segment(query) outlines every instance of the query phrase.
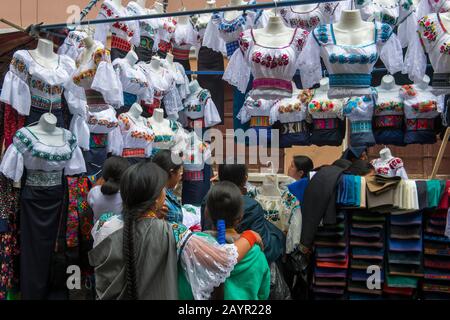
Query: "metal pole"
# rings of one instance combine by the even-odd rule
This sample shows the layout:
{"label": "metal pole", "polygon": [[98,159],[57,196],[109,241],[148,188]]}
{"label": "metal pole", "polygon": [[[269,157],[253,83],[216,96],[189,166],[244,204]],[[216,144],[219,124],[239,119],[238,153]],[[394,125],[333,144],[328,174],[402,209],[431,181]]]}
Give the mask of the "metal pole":
{"label": "metal pole", "polygon": [[[103,19],[83,21],[78,24],[83,25],[91,25],[109,23],[121,21],[128,21],[152,19],[161,18],[183,16],[190,16],[200,14],[231,11],[243,11],[263,9],[278,7],[296,6],[297,5],[318,3],[333,2],[337,1],[325,0],[296,0],[294,1],[285,1],[278,3],[273,2],[256,4],[252,5],[234,6],[227,7],[185,11],[180,12],[162,13],[138,16],[132,16],[110,19]],[[60,23],[58,24],[52,24],[37,26],[41,30],[58,29],[67,27],[67,23]],[[344,0],[336,0],[340,2]]]}

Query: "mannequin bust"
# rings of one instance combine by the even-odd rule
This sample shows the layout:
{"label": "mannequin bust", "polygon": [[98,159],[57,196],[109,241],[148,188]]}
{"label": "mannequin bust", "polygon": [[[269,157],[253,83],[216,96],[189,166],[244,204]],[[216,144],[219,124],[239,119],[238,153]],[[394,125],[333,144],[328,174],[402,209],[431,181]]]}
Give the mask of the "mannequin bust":
{"label": "mannequin bust", "polygon": [[429,76],[425,75],[422,80],[416,80],[414,83],[417,89],[424,91],[430,90],[431,89],[429,85],[430,81],[430,80]]}
{"label": "mannequin bust", "polygon": [[[238,17],[243,13],[239,11],[229,11],[224,13],[224,18],[229,21],[235,20]],[[236,6],[244,6],[248,4],[245,1],[241,0],[230,0],[228,7],[229,6],[233,7]]]}
{"label": "mannequin bust", "polygon": [[83,40],[83,41],[85,48],[81,54],[80,60],[82,65],[83,65],[88,62],[94,53],[96,47],[94,46],[95,42],[90,35],[84,39]]}
{"label": "mannequin bust", "polygon": [[385,161],[391,160],[393,157],[390,149],[386,147],[382,149],[379,154],[380,154],[380,158]]}
{"label": "mannequin bust", "polygon": [[137,103],[134,103],[131,107],[127,114],[135,123],[145,126],[146,120],[145,118],[141,116],[143,111],[142,107]]}
{"label": "mannequin bust", "polygon": [[27,127],[31,132],[38,137],[39,141],[47,145],[52,146],[60,146],[64,145],[64,133],[62,129],[56,127],[57,122],[57,118],[51,113],[44,113],[40,118],[37,124],[33,126]]}
{"label": "mannequin bust", "polygon": [[450,12],[446,12],[444,13],[440,13],[439,15],[441,19],[441,22],[444,26],[446,30],[450,30]]}
{"label": "mannequin bust", "polygon": [[149,119],[151,125],[156,135],[163,135],[166,133],[172,133],[172,129],[170,127],[170,121],[164,118],[164,111],[162,108],[158,108],[153,111],[153,115]]}
{"label": "mannequin bust", "polygon": [[269,174],[267,175],[266,175],[261,188],[261,193],[263,196],[274,197],[278,197],[282,194],[279,188],[279,180],[277,174]]}
{"label": "mannequin bust", "polygon": [[380,87],[378,88],[380,92],[381,91],[393,91],[398,92],[400,86],[397,85],[396,86],[394,77],[391,75],[386,75],[382,78]]}
{"label": "mannequin bust", "polygon": [[125,9],[122,4],[122,0],[112,0],[112,1],[115,5],[117,7],[123,10]]}
{"label": "mannequin bust", "polygon": [[29,51],[30,55],[41,65],[49,69],[53,69],[57,67],[59,62],[59,58],[58,54],[54,53],[54,47],[53,42],[45,39],[39,39],[38,44],[36,49]]}
{"label": "mannequin bust", "polygon": [[154,12],[152,13],[164,13],[164,5],[160,2],[159,1],[155,1],[153,8],[153,10],[150,10]]}
{"label": "mannequin bust", "polygon": [[330,89],[329,82],[329,78],[325,77],[320,80],[320,87],[316,89],[314,94],[314,98],[319,98],[328,99],[328,90]]}
{"label": "mannequin bust", "polygon": [[145,9],[146,8],[147,0],[135,0],[135,1],[140,7]]}
{"label": "mannequin bust", "polygon": [[191,94],[195,94],[201,91],[202,89],[202,88],[198,82],[197,80],[193,80],[189,85],[189,89]]}
{"label": "mannequin bust", "polygon": [[289,45],[293,37],[295,30],[290,28],[286,27],[281,17],[279,16],[268,17],[270,18],[266,27],[262,29],[258,29],[254,30],[254,34],[256,42],[261,45],[268,47],[281,47]]}
{"label": "mannequin bust", "polygon": [[377,174],[389,177],[393,177],[397,176],[403,179],[408,179],[408,178],[403,162],[400,158],[395,158],[392,154],[391,150],[385,146],[380,152],[380,158],[372,161],[371,163],[374,167]]}
{"label": "mannequin bust", "polygon": [[155,72],[156,73],[161,73],[162,71],[161,65],[161,61],[159,57],[154,56],[151,60],[150,65],[151,70]]}
{"label": "mannequin bust", "polygon": [[132,50],[130,50],[125,57],[125,59],[130,66],[134,66],[138,61],[139,59],[136,53]]}
{"label": "mannequin bust", "polygon": [[336,43],[342,45],[364,45],[369,44],[374,42],[374,34],[375,36],[374,28],[374,24],[371,22],[367,22],[362,20],[360,10],[342,10],[340,21],[332,25],[333,29],[335,35]]}
{"label": "mannequin bust", "polygon": [[214,0],[210,0],[206,1],[206,6],[205,8],[209,9],[216,8],[216,1]]}

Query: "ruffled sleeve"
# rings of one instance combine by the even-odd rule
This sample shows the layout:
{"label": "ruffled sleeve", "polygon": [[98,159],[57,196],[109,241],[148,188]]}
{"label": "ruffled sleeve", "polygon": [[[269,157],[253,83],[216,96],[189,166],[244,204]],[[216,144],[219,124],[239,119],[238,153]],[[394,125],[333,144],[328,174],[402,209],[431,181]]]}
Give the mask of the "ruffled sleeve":
{"label": "ruffled sleeve", "polygon": [[204,117],[205,127],[211,127],[221,122],[221,119],[214,101],[213,101],[209,92],[205,90],[203,94],[202,94],[200,98],[200,102],[204,105]]}
{"label": "ruffled sleeve", "polygon": [[69,176],[72,175],[76,175],[81,174],[86,172],[86,168],[84,158],[81,150],[78,145],[75,145],[73,150],[71,159],[67,162],[65,168],[64,173]]}
{"label": "ruffled sleeve", "polygon": [[171,127],[175,134],[174,141],[175,143],[171,150],[176,154],[177,154],[187,149],[188,145],[187,140],[188,142],[188,135],[186,131],[182,128],[181,124],[175,121],[171,120]]}
{"label": "ruffled sleeve", "polygon": [[9,146],[3,157],[2,161],[0,165],[0,172],[6,177],[16,182],[20,181],[22,177],[24,168],[24,161],[23,156],[19,149],[15,144],[16,142],[16,137],[14,143]]}
{"label": "ruffled sleeve", "polygon": [[177,63],[176,62],[176,67],[178,72],[181,74],[180,81],[181,82],[177,83],[178,87],[178,90],[181,98],[184,99],[188,96],[190,92],[189,87],[189,79],[186,74],[186,72],[184,68],[181,64]]}
{"label": "ruffled sleeve", "polygon": [[309,34],[306,44],[300,54],[298,61],[298,68],[300,72],[302,83],[304,88],[309,88],[313,87],[317,83],[319,83],[322,77],[322,69],[320,59],[320,46],[318,41],[315,35],[318,29],[317,29]]}
{"label": "ruffled sleeve", "polygon": [[205,300],[209,299],[214,289],[224,282],[229,277],[237,262],[238,254],[236,246],[232,244],[219,245],[215,239],[208,235],[200,233],[194,233],[186,232],[183,238],[178,242],[177,246],[184,246],[179,256],[181,266],[192,290],[193,296],[195,300]]}
{"label": "ruffled sleeve", "polygon": [[227,68],[223,76],[223,80],[234,86],[243,93],[245,93],[247,89],[251,74],[251,70],[248,61],[248,53],[251,43],[251,35],[247,32],[243,32],[240,36],[239,42],[240,50],[236,50],[233,54],[229,61]]}
{"label": "ruffled sleeve", "polygon": [[217,16],[214,13],[212,18],[209,22],[205,31],[204,37],[203,40],[203,46],[207,47],[217,52],[221,53],[226,54],[226,44],[224,40],[222,39],[218,30],[217,24],[219,23]]}
{"label": "ruffled sleeve", "polygon": [[378,39],[377,44],[379,48],[380,57],[390,74],[394,74],[398,72],[402,71],[403,65],[403,56],[402,47],[398,38],[393,32],[392,28],[387,24],[378,24],[377,22],[376,26],[378,29]]}
{"label": "ruffled sleeve", "polygon": [[[411,0],[405,0],[401,6],[400,4],[400,9],[401,13],[399,19],[402,19],[399,25],[397,34],[401,44],[402,48],[406,48],[416,35],[416,33],[418,26],[418,22],[417,24],[418,19],[415,13],[412,5],[408,6]],[[407,7],[404,7],[409,9],[404,9],[403,5]]]}
{"label": "ruffled sleeve", "polygon": [[181,101],[181,98],[175,84],[174,84],[170,90],[164,95],[163,100],[165,110],[169,119],[176,120],[178,119],[178,112],[182,110],[183,109],[183,105]]}
{"label": "ruffled sleeve", "polygon": [[426,73],[427,59],[424,46],[422,44],[422,40],[420,37],[419,33],[415,32],[413,36],[409,43],[402,72],[409,75],[410,80],[416,81],[422,79]]}
{"label": "ruffled sleeve", "polygon": [[120,129],[120,127],[115,128],[115,129],[108,133],[108,141],[107,152],[117,156],[121,156],[123,151],[123,138]]}
{"label": "ruffled sleeve", "polygon": [[29,115],[31,104],[31,95],[28,83],[29,72],[27,63],[20,53],[22,51],[17,51],[14,55],[12,61],[11,61],[9,70],[4,78],[3,85],[1,92],[0,100],[10,105],[21,115]]}
{"label": "ruffled sleeve", "polygon": [[88,111],[86,107],[83,112],[79,112],[73,115],[70,125],[70,130],[77,138],[78,144],[82,149],[87,151],[90,150],[90,131],[87,122]]}
{"label": "ruffled sleeve", "polygon": [[111,63],[109,53],[106,49],[99,49],[94,54],[94,60],[97,66],[96,73],[92,83],[91,88],[101,93],[106,102],[116,107],[120,107],[124,104],[123,97],[123,90],[122,85]]}
{"label": "ruffled sleeve", "polygon": [[279,107],[282,100],[280,101],[279,101],[273,105],[270,111],[270,116],[269,118],[270,124],[273,124],[279,120]]}

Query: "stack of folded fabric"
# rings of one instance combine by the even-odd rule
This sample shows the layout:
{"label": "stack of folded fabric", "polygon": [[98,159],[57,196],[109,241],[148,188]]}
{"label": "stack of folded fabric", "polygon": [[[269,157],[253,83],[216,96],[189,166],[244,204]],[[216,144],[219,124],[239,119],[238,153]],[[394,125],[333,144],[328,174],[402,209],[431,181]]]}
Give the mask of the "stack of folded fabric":
{"label": "stack of folded fabric", "polygon": [[394,193],[394,208],[399,211],[410,212],[419,210],[420,206],[419,207],[418,191],[417,186],[415,181],[411,180],[401,180],[397,186]]}
{"label": "stack of folded fabric", "polygon": [[346,213],[343,211],[339,211],[336,216],[337,223],[334,225],[328,225],[320,226],[316,235],[315,244],[315,257],[314,268],[313,291],[315,299],[319,300],[330,299],[345,299],[345,290],[347,283],[347,274],[349,257],[348,252],[348,236],[346,220]]}
{"label": "stack of folded fabric", "polygon": [[377,175],[375,176],[371,176],[366,178],[367,186],[367,208],[373,211],[382,212],[391,212],[394,204],[396,189],[402,179],[399,177],[386,177]]}
{"label": "stack of folded fabric", "polygon": [[412,299],[418,286],[418,282],[423,276],[423,258],[422,219],[422,211],[417,211],[410,213],[403,213],[393,212],[390,216],[390,222],[388,228],[388,237],[387,274],[384,292],[388,298],[397,299],[401,298]]}
{"label": "stack of folded fabric", "polygon": [[[350,234],[350,250],[351,254],[350,263],[349,283],[348,284],[349,298],[353,300],[382,299],[382,284],[384,281],[384,264],[385,242],[385,225],[386,219],[385,214],[367,211],[358,211],[354,210],[351,215]],[[368,272],[372,266],[379,267],[380,273],[380,287],[369,288],[367,282],[372,273]]]}
{"label": "stack of folded fabric", "polygon": [[339,181],[337,188],[337,197],[336,201],[337,205],[347,208],[355,207],[360,208],[366,208],[366,181],[364,177],[351,175],[342,175]]}
{"label": "stack of folded fabric", "polygon": [[450,234],[446,233],[446,229],[449,223],[449,217],[450,213],[449,209],[450,183],[448,180],[444,189],[442,184],[439,185],[432,181],[427,182],[428,192],[426,200],[429,208],[425,212],[424,249],[424,254],[425,278],[422,284],[422,290],[423,298],[428,299],[450,299]]}

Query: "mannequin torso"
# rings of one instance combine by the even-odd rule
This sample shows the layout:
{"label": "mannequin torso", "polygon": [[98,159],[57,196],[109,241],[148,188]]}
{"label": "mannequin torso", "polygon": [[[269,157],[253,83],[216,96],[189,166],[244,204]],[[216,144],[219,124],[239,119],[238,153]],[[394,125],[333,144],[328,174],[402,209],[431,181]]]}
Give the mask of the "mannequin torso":
{"label": "mannequin torso", "polygon": [[322,78],[320,82],[320,87],[316,89],[314,95],[314,99],[323,100],[327,100],[328,98],[329,83],[329,79],[327,78]]}
{"label": "mannequin torso", "polygon": [[294,29],[287,28],[284,23],[280,16],[274,16],[269,18],[268,24],[265,28],[261,29],[254,30],[255,41],[259,44],[266,47],[284,47],[289,45],[294,35],[295,31]]}
{"label": "mannequin torso", "polygon": [[[231,21],[239,17],[242,13],[243,12],[237,11],[228,11],[230,12],[225,12],[224,17],[226,20]],[[233,6],[231,7],[238,6],[245,6],[246,4],[246,2],[242,0],[230,0],[230,2],[228,6]]]}
{"label": "mannequin torso", "polygon": [[55,116],[50,113],[45,113],[40,117],[39,122],[35,125],[27,128],[38,138],[40,142],[50,146],[60,146],[64,144],[64,131],[60,128],[56,127],[57,120]]}
{"label": "mannequin torso", "polygon": [[399,100],[399,96],[398,91],[399,93],[400,86],[396,85],[394,79],[391,75],[387,75],[382,78],[381,84],[377,89],[379,96],[380,99],[384,101],[395,101]]}
{"label": "mannequin torso", "polygon": [[189,89],[191,94],[194,95],[200,92],[202,89],[199,84],[197,80],[192,81],[189,85]]}
{"label": "mannequin torso", "polygon": [[417,90],[422,91],[430,91],[431,89],[429,85],[430,81],[430,78],[426,75],[422,78],[424,79],[419,80],[419,79],[414,82],[414,84]]}
{"label": "mannequin torso", "polygon": [[149,65],[150,65],[150,67],[151,71],[157,73],[159,75],[161,75],[163,71],[161,65],[161,60],[157,57],[153,57]]}
{"label": "mannequin torso", "polygon": [[163,13],[164,11],[164,5],[158,1],[155,1],[153,9],[150,11],[154,11],[156,13]]}
{"label": "mannequin torso", "polygon": [[135,103],[131,106],[131,107],[127,114],[135,123],[141,126],[146,126],[146,119],[143,117],[141,115],[143,111],[141,106],[139,104]]}
{"label": "mannequin torso", "polygon": [[341,14],[341,18],[339,22],[333,25],[333,29],[337,45],[359,46],[373,43],[375,41],[374,36],[375,35],[374,24],[371,22],[367,22],[362,20],[360,10],[343,10]]}
{"label": "mannequin torso", "polygon": [[132,50],[130,50],[127,54],[125,58],[128,63],[130,66],[134,66],[137,62],[139,59],[136,53]]}
{"label": "mannequin torso", "polygon": [[172,72],[176,73],[177,71],[176,67],[174,63],[174,58],[173,54],[169,53],[167,53],[166,58],[167,63],[166,65]]}
{"label": "mannequin torso", "polygon": [[169,135],[173,134],[173,132],[170,126],[170,121],[164,118],[164,111],[160,108],[156,108],[158,109],[155,109],[151,118],[149,118],[150,123],[155,134],[156,135]]}
{"label": "mannequin torso", "polygon": [[80,64],[83,65],[87,63],[92,57],[92,56],[97,48],[93,39],[89,36],[83,40],[85,47],[85,48],[81,54],[79,60]]}
{"label": "mannequin torso", "polygon": [[59,57],[53,50],[54,47],[52,42],[48,40],[44,39],[39,39],[37,47],[35,50],[28,51],[32,58],[38,63],[48,69],[55,69],[58,65],[59,61]]}

